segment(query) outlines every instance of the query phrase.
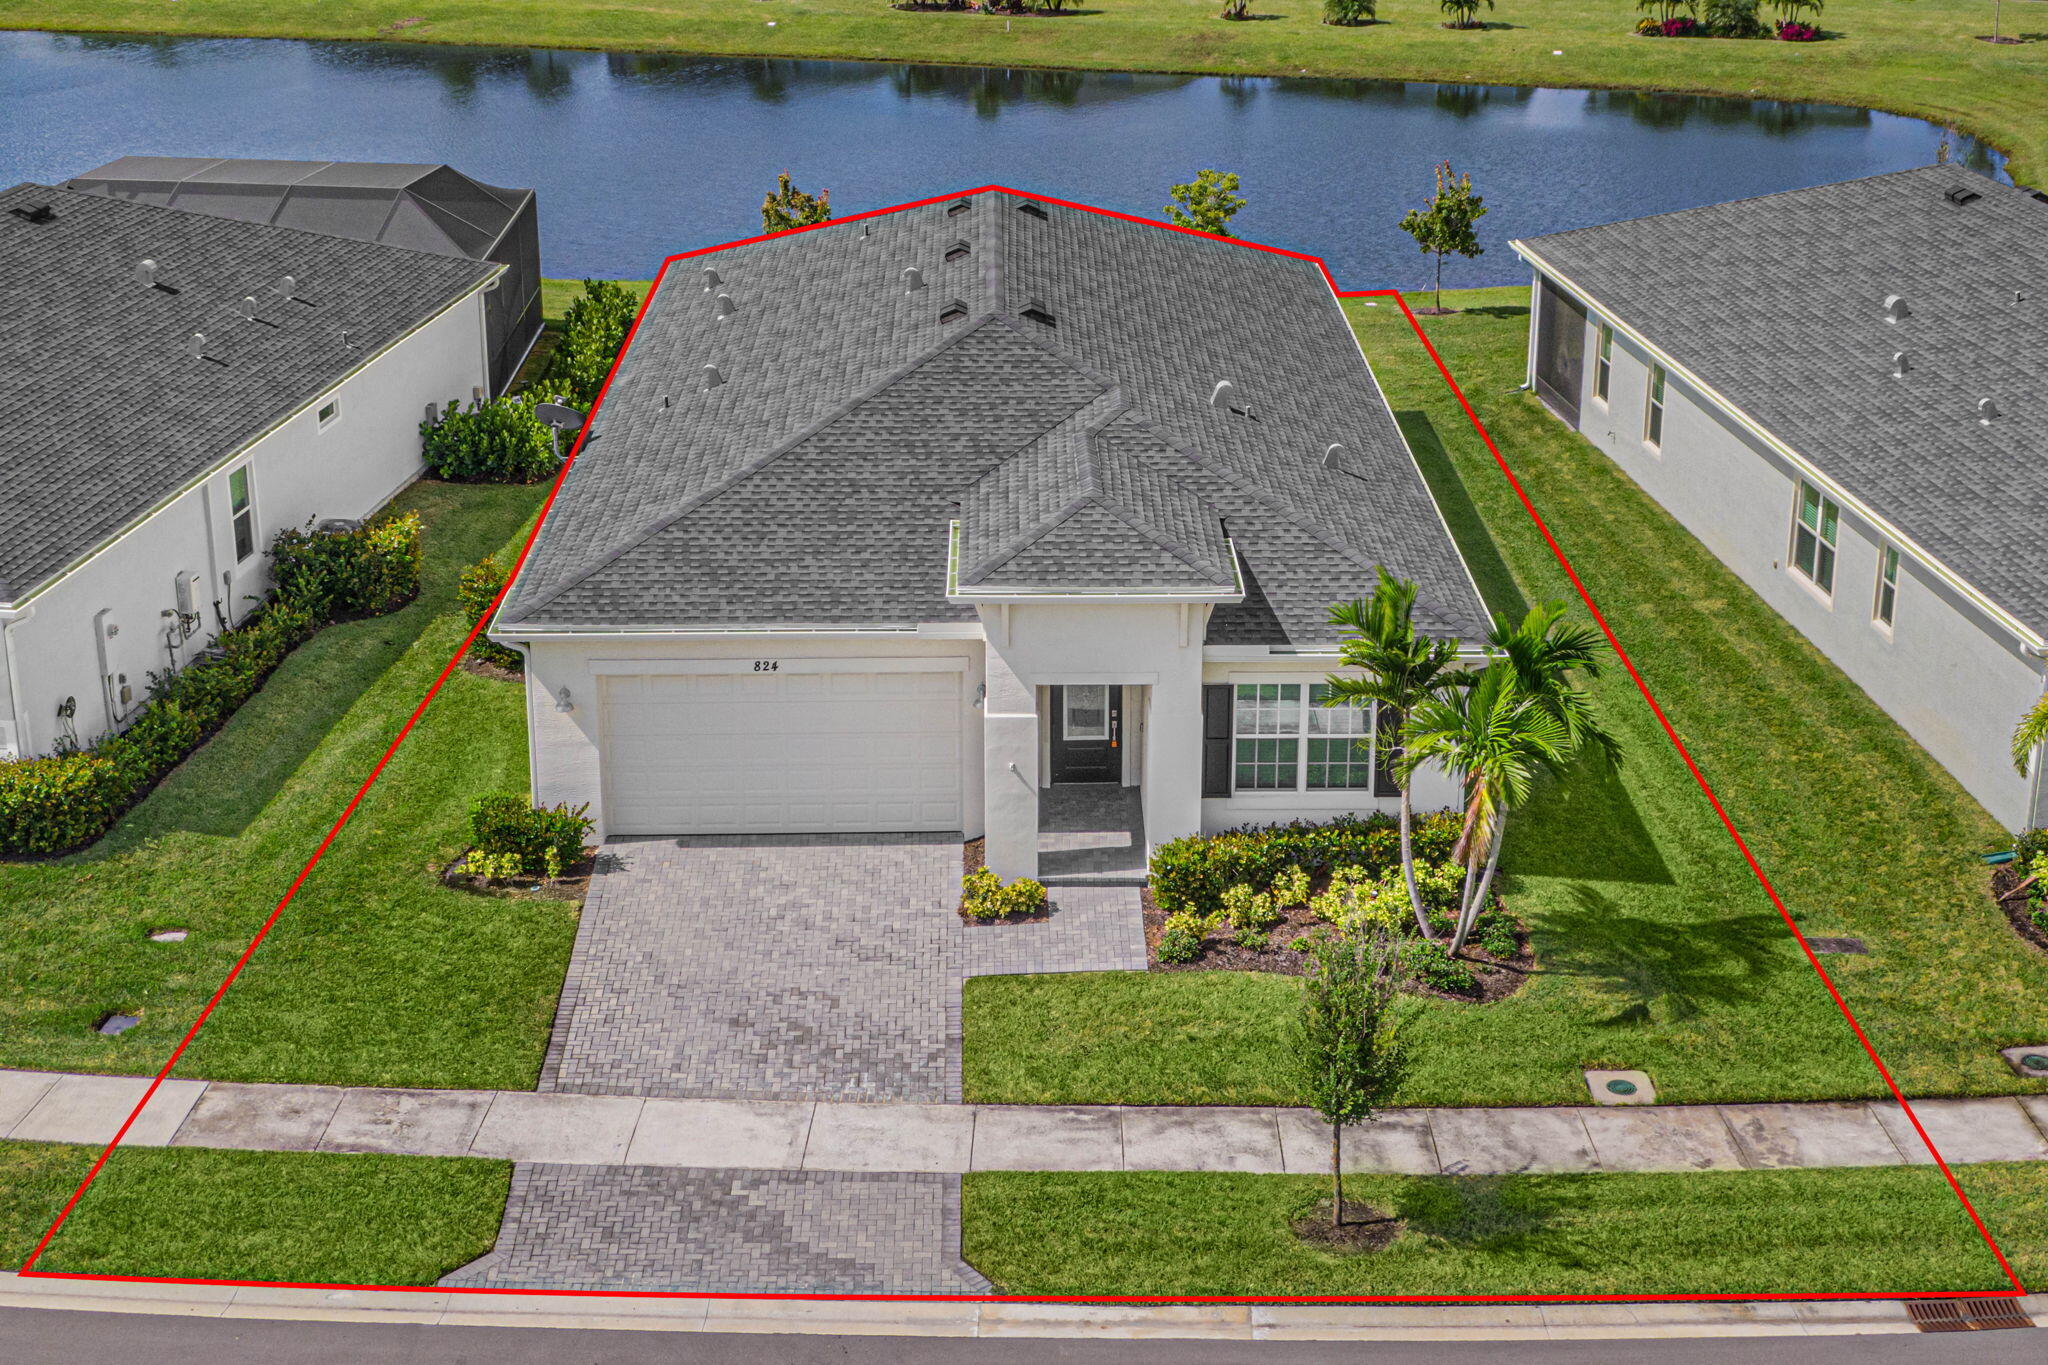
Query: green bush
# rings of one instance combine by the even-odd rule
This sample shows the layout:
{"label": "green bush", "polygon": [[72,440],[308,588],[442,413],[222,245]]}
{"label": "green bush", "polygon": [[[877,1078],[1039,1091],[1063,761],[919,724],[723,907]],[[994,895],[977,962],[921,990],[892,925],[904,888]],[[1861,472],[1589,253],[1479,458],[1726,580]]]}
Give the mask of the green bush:
{"label": "green bush", "polygon": [[1202,917],[1184,911],[1171,914],[1166,918],[1157,950],[1160,962],[1177,964],[1195,961],[1202,955],[1207,926]]}
{"label": "green bush", "polygon": [[2025,831],[2014,840],[2013,848],[2022,864],[2028,863],[2048,852],[2048,828],[2035,828]]}
{"label": "green bush", "polygon": [[1710,34],[1720,37],[1744,39],[1765,37],[1769,30],[1760,17],[1760,0],[1705,0],[1702,17],[1704,26]]}
{"label": "green bush", "polygon": [[1463,963],[1452,957],[1441,942],[1417,938],[1404,943],[1400,951],[1400,964],[1412,980],[1431,988],[1451,994],[1469,994],[1477,988],[1477,979]]}
{"label": "green bush", "polygon": [[[509,572],[494,554],[463,570],[458,583],[458,601],[467,623],[473,626],[482,620],[505,586]],[[524,659],[517,651],[491,641],[479,632],[469,651],[471,657],[509,669],[520,669]]]}
{"label": "green bush", "polygon": [[962,886],[962,912],[971,919],[989,921],[1011,916],[1035,914],[1044,910],[1048,902],[1048,893],[1042,884],[1030,878],[1020,878],[1005,886],[994,872],[984,867],[964,876]]}
{"label": "green bush", "polygon": [[436,477],[453,482],[529,484],[551,478],[561,466],[550,430],[534,415],[535,400],[528,395],[472,403],[466,411],[453,399],[439,419],[420,423],[425,463]]}
{"label": "green bush", "polygon": [[272,578],[277,601],[306,610],[315,620],[330,621],[385,614],[404,605],[418,595],[423,565],[423,525],[416,511],[379,518],[349,532],[320,533],[310,529],[287,529],[276,535],[271,548]]}
{"label": "green bush", "polygon": [[631,327],[639,305],[633,293],[614,281],[586,279],[582,283],[582,294],[566,309],[558,342],[549,353],[533,388],[587,409],[596,400]]}
{"label": "green bush", "polygon": [[[1249,826],[1213,835],[1191,835],[1161,845],[1151,857],[1150,874],[1154,899],[1168,913],[1184,909],[1203,915],[1221,908],[1223,893],[1234,885],[1271,886],[1291,867],[1299,867],[1312,874],[1342,866],[1362,867],[1376,873],[1399,864],[1399,826],[1393,816],[1377,813],[1362,817],[1345,817],[1318,824],[1297,821],[1286,825]],[[1419,861],[1441,861],[1449,856],[1459,831],[1459,813],[1444,811],[1416,819],[1412,840]]]}
{"label": "green bush", "polygon": [[1323,0],[1323,23],[1340,26],[1354,26],[1373,22],[1376,18],[1376,0]]}
{"label": "green bush", "polygon": [[587,806],[533,807],[525,798],[511,794],[493,794],[478,799],[471,811],[472,834],[476,851],[493,858],[516,857],[519,869],[528,875],[552,877],[580,859],[593,823],[586,815]]}
{"label": "green bush", "polygon": [[41,855],[61,852],[91,842],[112,825],[132,799],[137,787],[133,766],[119,754],[95,750],[70,752],[49,757],[0,763],[0,854]]}

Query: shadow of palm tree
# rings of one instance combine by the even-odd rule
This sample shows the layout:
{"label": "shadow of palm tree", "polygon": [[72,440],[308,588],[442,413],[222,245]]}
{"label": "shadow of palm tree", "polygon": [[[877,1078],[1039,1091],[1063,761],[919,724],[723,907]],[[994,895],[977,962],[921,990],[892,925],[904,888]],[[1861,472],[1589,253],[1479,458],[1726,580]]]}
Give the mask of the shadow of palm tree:
{"label": "shadow of palm tree", "polygon": [[1411,1231],[1465,1249],[1496,1253],[1539,1253],[1547,1265],[1573,1267],[1585,1264],[1581,1253],[1555,1222],[1566,1203],[1567,1190],[1560,1182],[1540,1177],[1512,1176],[1425,1177],[1406,1182],[1395,1202],[1395,1213]]}
{"label": "shadow of palm tree", "polygon": [[1568,878],[1583,881],[1660,885],[1675,885],[1675,880],[1618,769],[1607,763],[1591,759],[1574,767],[1562,780],[1545,784],[1540,796],[1510,825],[1509,840],[1503,851],[1504,866],[1511,874]]}
{"label": "shadow of palm tree", "polygon": [[1772,912],[1732,915],[1685,924],[1621,912],[1608,897],[1591,887],[1573,887],[1576,905],[1543,913],[1540,918],[1544,939],[1542,969],[1545,974],[1581,977],[1617,1002],[1612,1013],[1597,1025],[1619,1027],[1688,1020],[1720,1006],[1745,1002],[1782,987],[1787,974],[1805,971],[1789,947],[1791,940],[1782,919]]}

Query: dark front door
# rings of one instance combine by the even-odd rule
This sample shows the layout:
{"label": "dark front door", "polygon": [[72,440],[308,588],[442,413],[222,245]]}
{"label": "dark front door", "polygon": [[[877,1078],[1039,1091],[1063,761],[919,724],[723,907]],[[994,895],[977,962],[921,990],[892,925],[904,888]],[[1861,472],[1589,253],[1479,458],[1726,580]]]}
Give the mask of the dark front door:
{"label": "dark front door", "polygon": [[1051,735],[1051,780],[1055,783],[1117,782],[1121,780],[1122,687],[1096,684],[1051,687],[1052,730]]}

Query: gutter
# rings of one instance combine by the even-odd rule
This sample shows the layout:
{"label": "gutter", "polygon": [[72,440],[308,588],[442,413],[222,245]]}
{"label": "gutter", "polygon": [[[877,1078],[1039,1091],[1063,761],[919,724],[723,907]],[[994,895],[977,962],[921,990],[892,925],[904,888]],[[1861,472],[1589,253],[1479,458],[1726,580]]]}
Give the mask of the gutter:
{"label": "gutter", "polygon": [[[1837,503],[1852,510],[1900,546],[1940,579],[2018,639],[2024,651],[2038,656],[2048,641],[1995,603],[1902,531],[1743,411],[1737,405],[1627,323],[1575,281],[1553,267],[1522,240],[1511,240],[1510,247],[1528,262],[1601,314],[1603,320],[1655,357],[1665,370],[1707,397],[1747,431],[1787,461]],[[1532,298],[1531,327],[1536,322]]]}

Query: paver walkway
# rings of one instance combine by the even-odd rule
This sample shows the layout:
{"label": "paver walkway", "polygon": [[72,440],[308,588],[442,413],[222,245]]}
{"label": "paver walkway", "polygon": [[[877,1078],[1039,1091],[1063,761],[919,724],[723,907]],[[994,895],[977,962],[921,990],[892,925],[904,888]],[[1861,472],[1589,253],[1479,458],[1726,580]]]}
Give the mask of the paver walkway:
{"label": "paver walkway", "polygon": [[[1328,1129],[1307,1110],[1203,1107],[1060,1107],[810,1101],[728,1101],[497,1092],[378,1090],[173,1080],[165,1083],[125,1140],[130,1144],[484,1157],[558,1166],[954,1175],[979,1170],[1190,1170],[1317,1173],[1328,1168]],[[1346,1134],[1347,1168],[1361,1171],[1476,1175],[1539,1171],[1649,1171],[1924,1164],[1932,1160],[1897,1104],[1861,1102],[1395,1110]],[[148,1086],[143,1078],[0,1071],[0,1138],[106,1143]],[[2048,1161],[2048,1087],[2036,1096],[1915,1100],[1912,1109],[1950,1162]]]}
{"label": "paver walkway", "polygon": [[957,917],[962,848],[956,836],[762,837],[614,840],[590,887],[539,1090],[678,1098],[953,1100],[960,1096],[960,983],[974,975],[1144,968],[1146,959],[1139,899],[1134,888],[1062,887],[1042,923],[970,926]]}

